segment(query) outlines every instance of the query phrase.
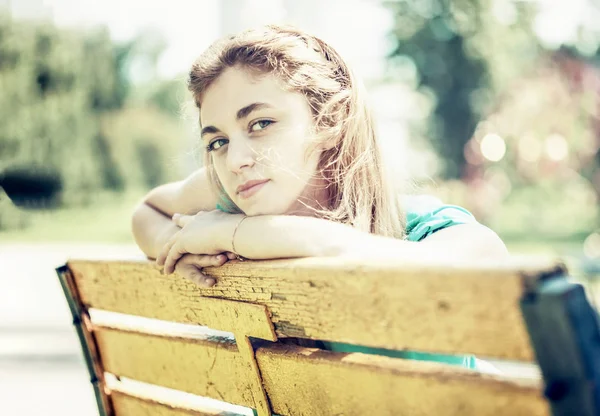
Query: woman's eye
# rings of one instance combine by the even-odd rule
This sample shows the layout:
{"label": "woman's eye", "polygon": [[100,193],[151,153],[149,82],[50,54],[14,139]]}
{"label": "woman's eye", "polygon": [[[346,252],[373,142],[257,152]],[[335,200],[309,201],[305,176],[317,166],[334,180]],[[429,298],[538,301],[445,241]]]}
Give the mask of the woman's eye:
{"label": "woman's eye", "polygon": [[[274,122],[270,120],[259,120],[251,125],[250,127],[250,131],[254,132],[256,131],[260,131],[264,129]],[[257,127],[258,125],[258,129]]]}
{"label": "woman's eye", "polygon": [[210,142],[210,143],[207,147],[208,152],[212,151],[217,150],[226,144],[227,144],[228,140],[226,139],[220,138]]}

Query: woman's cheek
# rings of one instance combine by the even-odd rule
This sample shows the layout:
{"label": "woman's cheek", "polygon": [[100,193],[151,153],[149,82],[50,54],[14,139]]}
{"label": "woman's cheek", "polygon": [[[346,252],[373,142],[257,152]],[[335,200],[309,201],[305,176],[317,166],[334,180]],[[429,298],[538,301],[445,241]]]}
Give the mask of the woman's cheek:
{"label": "woman's cheek", "polygon": [[235,189],[232,188],[232,183],[230,178],[227,174],[227,170],[225,169],[224,162],[217,158],[213,158],[213,164],[217,179],[221,184],[228,195],[234,195]]}
{"label": "woman's cheek", "polygon": [[257,154],[256,162],[263,167],[271,168],[275,168],[284,166],[283,157],[286,151],[285,147],[281,148],[275,140],[266,140],[259,144],[261,145],[254,148]]}

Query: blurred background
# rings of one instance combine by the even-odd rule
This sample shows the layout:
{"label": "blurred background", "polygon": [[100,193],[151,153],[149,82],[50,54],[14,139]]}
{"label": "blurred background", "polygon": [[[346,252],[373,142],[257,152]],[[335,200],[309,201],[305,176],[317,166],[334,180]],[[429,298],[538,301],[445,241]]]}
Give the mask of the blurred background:
{"label": "blurred background", "polygon": [[292,23],[323,38],[340,51],[367,84],[386,152],[410,192],[435,194],[445,202],[465,206],[504,239],[512,253],[519,256],[558,255],[574,263],[575,275],[592,276],[594,260],[600,256],[600,23],[600,0],[301,0],[174,0],[150,3],[142,0],[0,0],[0,179],[13,169],[47,175],[61,192],[60,202],[25,210],[17,207],[0,191],[0,399],[10,415],[57,414],[95,415],[95,402],[63,295],[52,269],[69,257],[140,256],[129,233],[132,208],[151,187],[182,178],[200,166],[196,117],[185,84],[188,69],[200,52],[221,36],[266,23]]}

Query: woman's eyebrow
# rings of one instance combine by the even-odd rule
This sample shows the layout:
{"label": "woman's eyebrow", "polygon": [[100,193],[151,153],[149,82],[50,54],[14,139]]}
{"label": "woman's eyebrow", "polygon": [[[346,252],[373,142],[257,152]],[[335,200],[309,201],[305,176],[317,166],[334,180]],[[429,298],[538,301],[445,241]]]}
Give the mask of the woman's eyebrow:
{"label": "woman's eyebrow", "polygon": [[244,107],[239,110],[238,111],[236,115],[236,119],[239,120],[246,117],[254,111],[255,111],[266,108],[273,108],[272,106],[266,103],[256,102],[258,103],[253,103],[248,105]]}
{"label": "woman's eyebrow", "polygon": [[203,128],[202,128],[200,136],[202,137],[207,134],[211,134],[220,132],[220,130],[213,126],[207,126]]}
{"label": "woman's eyebrow", "polygon": [[[258,103],[253,103],[246,106],[237,111],[236,115],[236,119],[239,120],[245,118],[253,112],[262,109],[269,108],[273,108],[272,106],[266,103],[256,102]],[[207,126],[201,129],[201,137],[207,134],[219,133],[221,131],[214,126]]]}

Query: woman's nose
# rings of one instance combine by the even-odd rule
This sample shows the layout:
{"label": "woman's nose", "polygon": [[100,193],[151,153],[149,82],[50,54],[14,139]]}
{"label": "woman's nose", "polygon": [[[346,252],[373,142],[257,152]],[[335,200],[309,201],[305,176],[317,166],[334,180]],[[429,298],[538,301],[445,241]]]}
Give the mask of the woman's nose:
{"label": "woman's nose", "polygon": [[237,140],[231,140],[228,145],[227,160],[227,168],[234,173],[241,173],[242,169],[254,166],[256,159],[256,151],[248,140],[241,139]]}

